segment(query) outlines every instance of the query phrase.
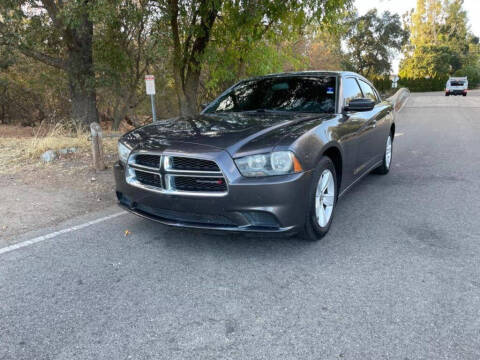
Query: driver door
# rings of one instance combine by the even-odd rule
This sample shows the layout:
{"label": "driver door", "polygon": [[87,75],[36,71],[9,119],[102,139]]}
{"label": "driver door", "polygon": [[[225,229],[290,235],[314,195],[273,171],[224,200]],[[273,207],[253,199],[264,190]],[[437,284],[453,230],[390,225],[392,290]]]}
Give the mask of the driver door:
{"label": "driver door", "polygon": [[[346,121],[354,130],[353,136],[354,136],[354,163],[352,176],[354,180],[366,172],[375,161],[371,143],[374,137],[376,125],[375,109],[371,111],[360,111],[356,112],[352,111],[345,112]],[[352,77],[343,79],[343,92],[344,106],[347,106],[351,100],[359,98],[364,98],[363,94],[356,78]]]}
{"label": "driver door", "polygon": [[371,124],[373,128],[372,136],[368,145],[370,153],[370,157],[372,158],[372,165],[382,159],[384,155],[387,137],[390,130],[388,121],[390,114],[388,105],[386,103],[382,103],[380,98],[377,93],[371,85],[360,79],[358,80],[364,97],[372,100],[376,102],[375,108],[371,111],[366,113],[371,119]]}

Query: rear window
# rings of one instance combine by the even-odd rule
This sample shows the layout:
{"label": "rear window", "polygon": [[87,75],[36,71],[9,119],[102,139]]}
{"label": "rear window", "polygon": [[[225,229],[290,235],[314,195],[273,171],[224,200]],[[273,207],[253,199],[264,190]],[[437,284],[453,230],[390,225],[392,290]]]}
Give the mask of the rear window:
{"label": "rear window", "polygon": [[241,83],[214,102],[214,105],[207,110],[208,113],[217,112],[236,112],[261,110],[262,111],[280,111],[297,112],[320,113],[335,113],[336,90],[336,78],[333,76],[311,77],[303,77],[297,76],[285,77],[287,76],[249,80]]}
{"label": "rear window", "polygon": [[452,86],[464,86],[464,82],[462,81],[451,81],[450,84]]}

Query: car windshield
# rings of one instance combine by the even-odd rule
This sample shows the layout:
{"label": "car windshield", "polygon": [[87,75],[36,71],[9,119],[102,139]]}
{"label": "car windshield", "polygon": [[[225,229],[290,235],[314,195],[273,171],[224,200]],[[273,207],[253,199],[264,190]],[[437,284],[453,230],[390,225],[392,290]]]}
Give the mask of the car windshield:
{"label": "car windshield", "polygon": [[274,77],[251,80],[244,81],[212,103],[206,110],[207,113],[224,112],[237,112],[254,111],[261,112],[278,111],[297,112],[320,113],[335,113],[336,86],[336,78],[333,76],[326,76],[304,77],[297,76],[285,77],[281,77]]}

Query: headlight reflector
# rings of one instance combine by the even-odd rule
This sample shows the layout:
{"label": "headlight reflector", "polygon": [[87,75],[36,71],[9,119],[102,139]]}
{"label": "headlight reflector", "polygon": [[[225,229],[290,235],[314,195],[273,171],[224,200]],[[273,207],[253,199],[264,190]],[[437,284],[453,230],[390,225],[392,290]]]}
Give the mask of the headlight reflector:
{"label": "headlight reflector", "polygon": [[291,152],[285,151],[278,151],[280,152],[275,152],[271,154],[271,164],[272,170],[279,172],[287,173],[288,172],[292,169],[293,165],[293,155]]}
{"label": "headlight reflector", "polygon": [[246,156],[235,160],[236,165],[243,176],[248,177],[256,177],[280,175],[298,172],[302,171],[300,164],[293,153],[289,151],[278,151],[270,153]]}
{"label": "headlight reflector", "polygon": [[128,157],[131,151],[131,149],[127,147],[127,146],[120,142],[118,142],[118,153],[120,161],[121,161],[124,163],[126,163],[128,159]]}
{"label": "headlight reflector", "polygon": [[268,160],[266,155],[260,154],[262,155],[255,155],[246,157],[248,165],[249,168],[253,170],[262,170],[265,166],[266,165]]}

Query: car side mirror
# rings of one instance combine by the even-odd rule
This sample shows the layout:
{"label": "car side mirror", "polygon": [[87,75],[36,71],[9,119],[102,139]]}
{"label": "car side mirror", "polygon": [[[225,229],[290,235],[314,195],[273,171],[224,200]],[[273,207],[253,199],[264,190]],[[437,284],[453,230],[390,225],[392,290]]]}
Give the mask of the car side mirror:
{"label": "car side mirror", "polygon": [[370,111],[374,109],[375,105],[375,101],[371,99],[363,98],[358,98],[350,101],[348,105],[344,107],[344,111],[360,112],[365,111]]}

